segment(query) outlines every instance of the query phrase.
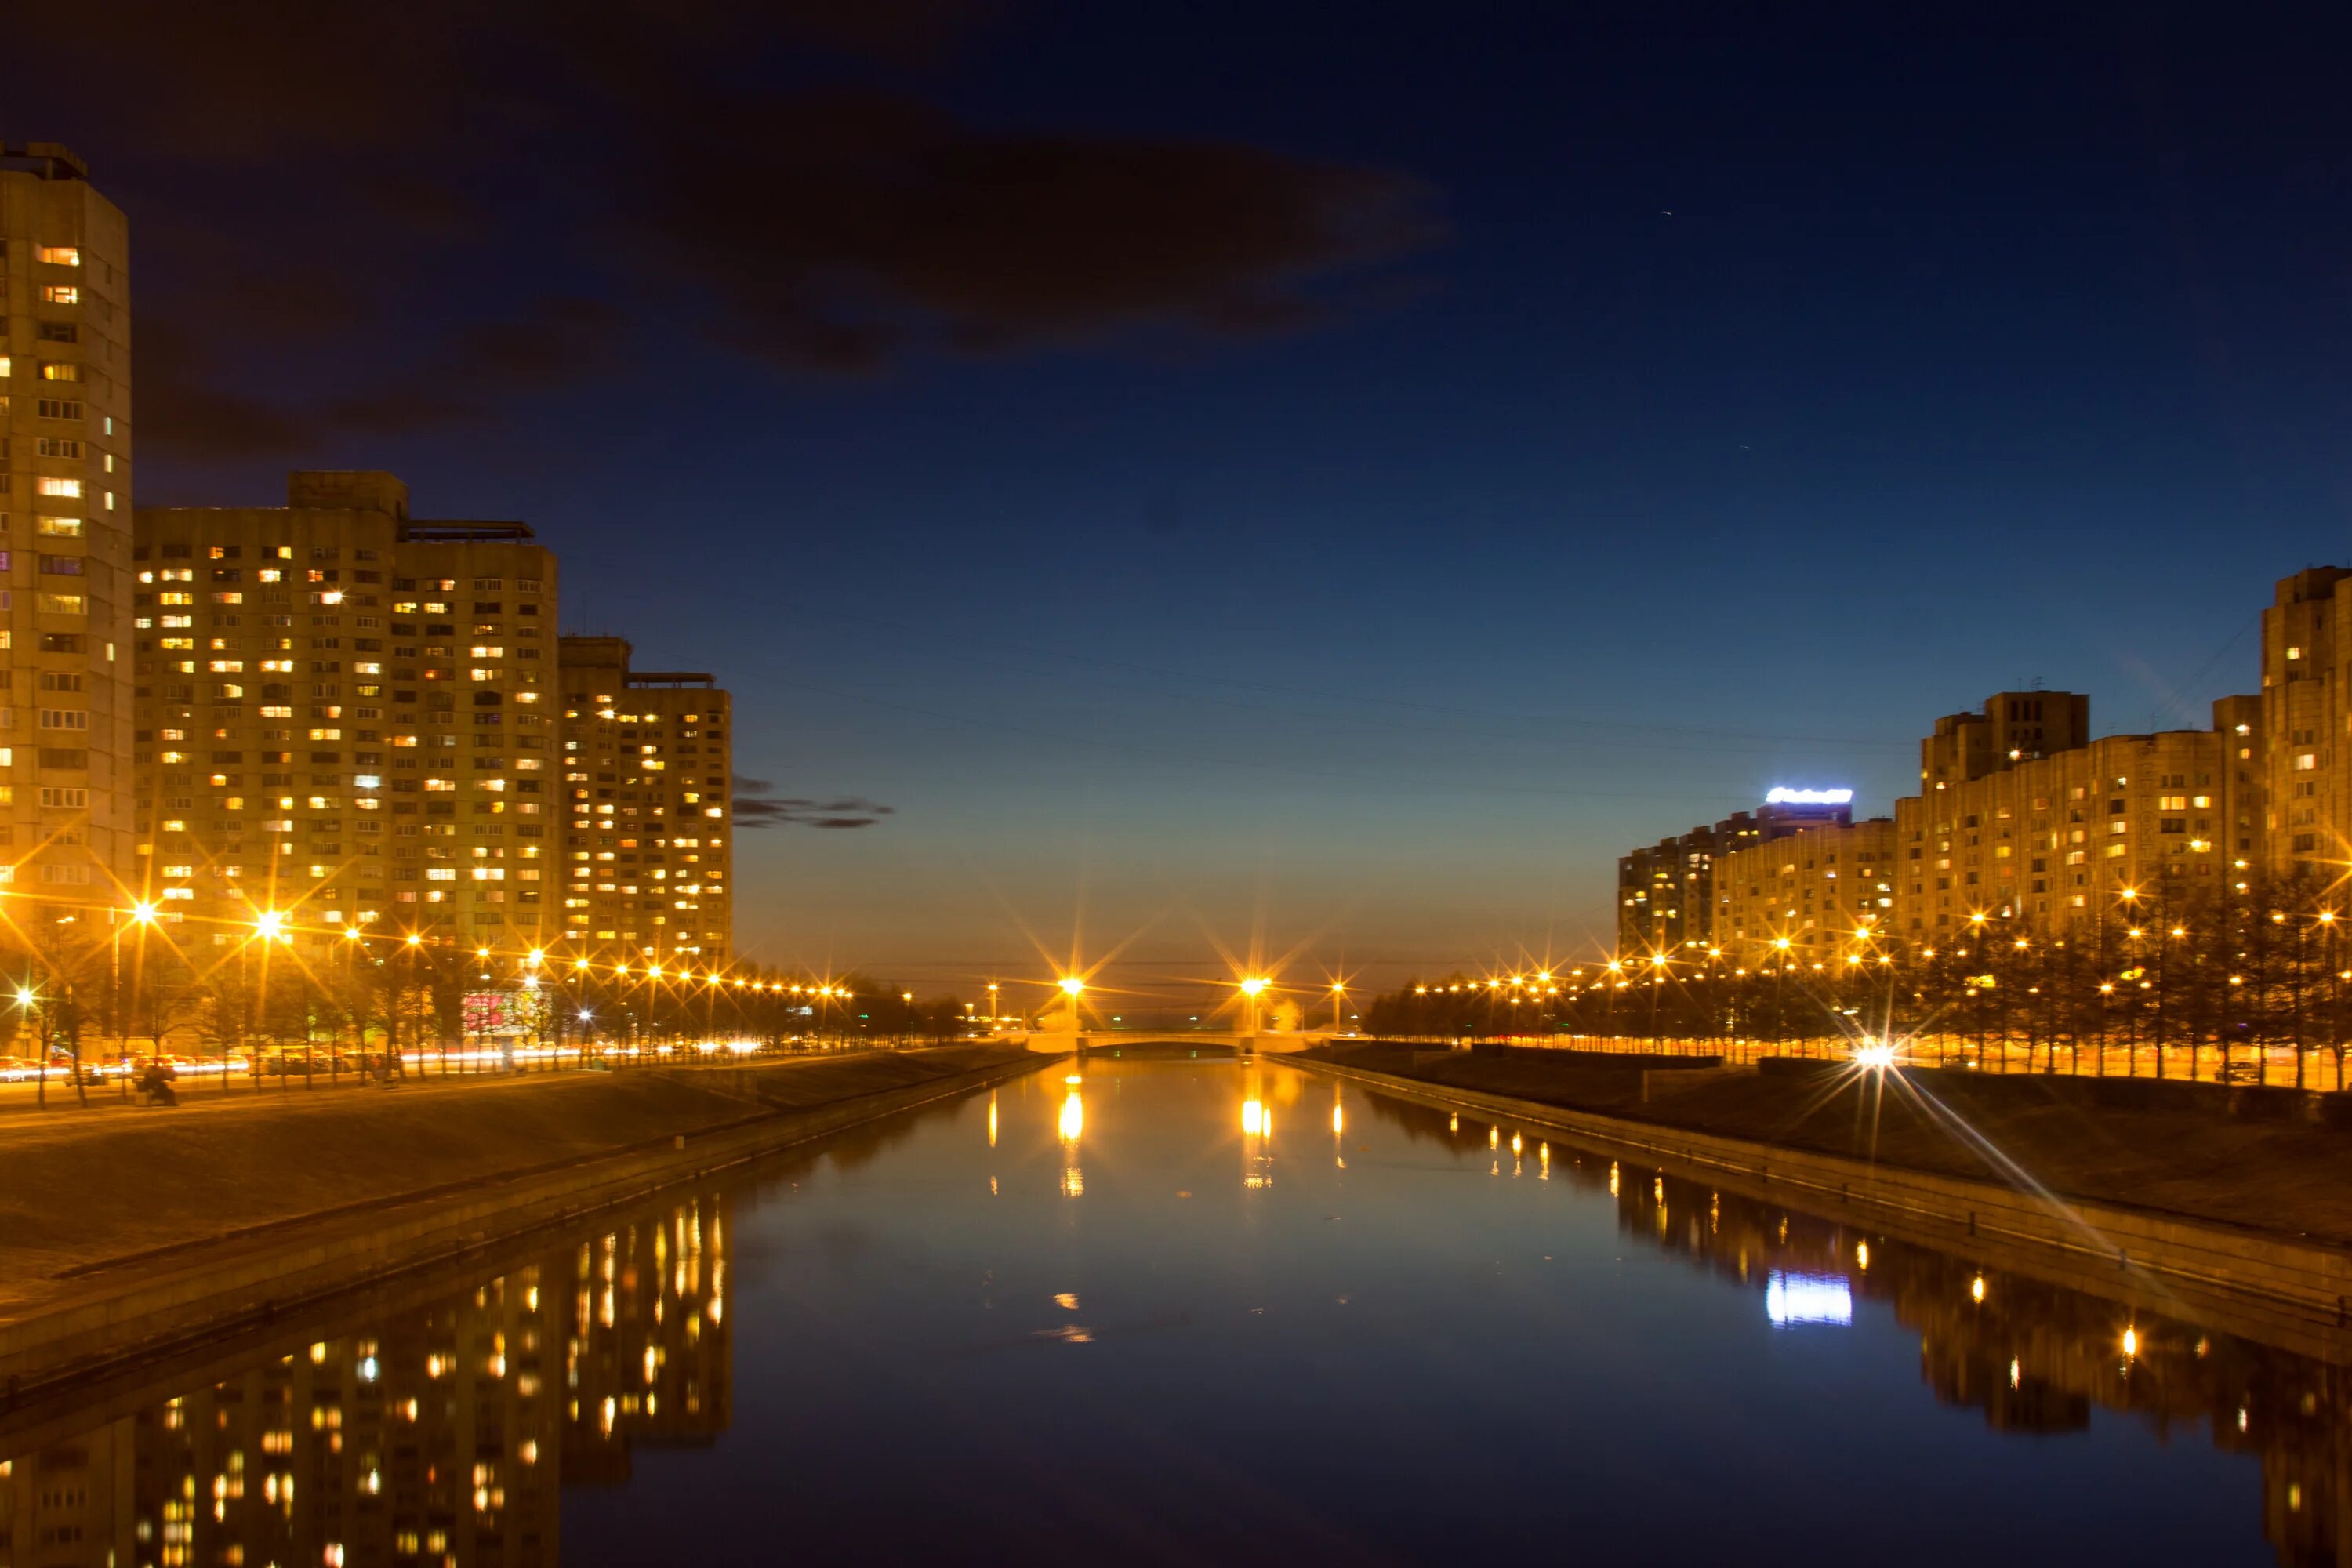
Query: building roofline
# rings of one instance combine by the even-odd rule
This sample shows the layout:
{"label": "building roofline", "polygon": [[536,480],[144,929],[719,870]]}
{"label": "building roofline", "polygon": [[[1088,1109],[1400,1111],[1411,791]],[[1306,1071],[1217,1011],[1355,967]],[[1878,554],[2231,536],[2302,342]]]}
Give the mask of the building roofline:
{"label": "building roofline", "polygon": [[480,521],[441,520],[403,520],[399,524],[398,539],[402,542],[529,542],[535,540],[535,532],[529,525],[520,521]]}
{"label": "building roofline", "polygon": [[68,179],[88,183],[89,174],[86,163],[63,144],[45,142],[0,142],[0,170],[32,174],[45,179]]}

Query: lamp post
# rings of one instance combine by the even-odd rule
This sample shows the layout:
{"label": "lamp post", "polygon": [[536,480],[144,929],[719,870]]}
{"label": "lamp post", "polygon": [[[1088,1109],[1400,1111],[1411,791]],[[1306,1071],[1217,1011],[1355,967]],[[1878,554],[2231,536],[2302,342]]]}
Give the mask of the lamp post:
{"label": "lamp post", "polygon": [[1254,1041],[1261,1029],[1257,1001],[1270,983],[1263,977],[1244,977],[1238,984],[1237,988],[1243,1000],[1242,1033],[1245,1039]]}
{"label": "lamp post", "polygon": [[2329,977],[2328,1040],[2336,1069],[2336,1089],[2340,1091],[2343,1086],[2343,1047],[2341,1001],[2342,973],[2336,961],[2336,912],[2328,908],[2318,912],[2315,919],[2321,929],[2323,940],[2323,963]]}
{"label": "lamp post", "polygon": [[1075,975],[1066,975],[1060,980],[1059,984],[1068,1000],[1071,1014],[1074,1047],[1083,1047],[1083,1032],[1082,997],[1086,988],[1083,979]]}
{"label": "lamp post", "polygon": [[[365,1035],[364,1009],[358,1002],[361,994],[356,967],[363,951],[363,931],[356,922],[345,929],[346,999],[349,1004],[354,1026],[355,1058],[364,1082]],[[331,1081],[339,1085],[341,1056],[339,1044],[331,1050]]]}
{"label": "lamp post", "polygon": [[[37,1106],[46,1108],[46,1084],[50,1067],[47,1042],[37,1029],[35,1039],[36,1060]],[[15,992],[14,1001],[19,1014],[20,1026],[26,1021],[37,1016],[38,994],[30,983],[19,984]]]}
{"label": "lamp post", "polygon": [[[265,909],[254,920],[254,938],[263,944],[259,989],[254,1000],[257,1027],[265,1034],[268,1026],[268,997],[269,979],[269,961],[272,945],[281,941],[290,941],[285,912]],[[253,1060],[256,1089],[261,1089],[264,1072],[263,1053],[257,1044]]]}
{"label": "lamp post", "polygon": [[[414,989],[417,983],[417,966],[423,940],[421,933],[412,931],[406,934],[404,945],[407,960],[410,988]],[[404,1077],[405,1064],[398,1044],[396,1011],[392,1026],[392,1037],[388,1062],[399,1062]],[[420,1075],[423,1065],[421,1026],[418,1039]],[[442,1061],[442,1076],[446,1077],[446,1061],[445,1052]]]}
{"label": "lamp post", "polygon": [[[154,923],[157,913],[156,905],[141,900],[128,912],[129,922],[141,931],[141,948],[133,956],[133,994],[127,1003],[123,997],[121,954],[122,921],[115,921],[110,938],[110,987],[116,1014],[119,1068],[127,1068],[129,1027],[138,1013],[136,992],[143,967],[143,940],[146,930]],[[126,1070],[120,1075],[127,1087],[128,1075]]]}

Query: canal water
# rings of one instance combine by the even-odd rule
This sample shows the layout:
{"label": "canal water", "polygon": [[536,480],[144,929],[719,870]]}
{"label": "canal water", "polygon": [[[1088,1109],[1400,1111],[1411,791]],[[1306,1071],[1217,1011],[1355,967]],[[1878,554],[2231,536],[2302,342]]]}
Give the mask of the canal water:
{"label": "canal water", "polygon": [[747,1178],[530,1244],[478,1276],[404,1287],[0,1427],[0,1561],[14,1564],[977,1563],[1419,1563],[1486,1560],[1766,1563],[2335,1563],[2345,1549],[2347,1398],[2339,1370],[2280,1350],[1874,1234],[1274,1064],[1093,1059],[862,1130]]}

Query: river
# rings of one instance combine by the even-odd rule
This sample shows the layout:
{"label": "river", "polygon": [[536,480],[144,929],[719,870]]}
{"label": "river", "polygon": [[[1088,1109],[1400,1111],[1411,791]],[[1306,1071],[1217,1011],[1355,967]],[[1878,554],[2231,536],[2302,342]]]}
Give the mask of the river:
{"label": "river", "polygon": [[465,1279],[403,1283],[0,1423],[0,1562],[14,1564],[973,1563],[1448,1563],[1498,1554],[1612,1563],[2335,1563],[2347,1552],[2347,1393],[2335,1366],[1937,1252],[1269,1063],[1096,1058],[854,1132],[740,1180],[525,1244]]}

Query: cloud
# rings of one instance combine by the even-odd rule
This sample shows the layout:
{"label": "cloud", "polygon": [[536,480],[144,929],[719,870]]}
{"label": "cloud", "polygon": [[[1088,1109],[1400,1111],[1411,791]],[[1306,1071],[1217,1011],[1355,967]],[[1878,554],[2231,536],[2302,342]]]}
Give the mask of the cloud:
{"label": "cloud", "polygon": [[[946,81],[986,69],[968,42],[999,22],[1000,6],[961,0],[531,0],[487,8],[454,0],[304,5],[265,0],[89,0],[27,12],[20,56],[44,64],[8,85],[13,121],[72,142],[131,217],[140,289],[142,437],[152,451],[194,461],[290,455],[338,434],[380,436],[457,426],[618,364],[619,307],[674,344],[678,329],[801,374],[877,374],[928,352],[996,356],[1050,347],[1098,349],[1179,334],[1206,342],[1311,329],[1397,298],[1398,265],[1444,240],[1435,191],[1415,177],[1228,141],[980,120],[937,105]],[[66,85],[86,80],[97,67],[116,85],[102,118]]]}
{"label": "cloud", "polygon": [[858,797],[840,797],[822,800],[798,797],[778,798],[769,794],[773,784],[761,779],[739,778],[733,806],[737,828],[749,830],[781,826],[802,826],[829,829],[852,829],[872,826],[883,816],[893,815],[893,808]]}
{"label": "cloud", "polygon": [[522,319],[478,322],[463,327],[425,364],[369,386],[326,398],[299,410],[268,405],[236,390],[230,378],[201,376],[193,368],[202,353],[170,317],[142,327],[138,392],[145,441],[171,455],[218,460],[295,455],[341,435],[386,436],[480,424],[496,419],[512,397],[559,388],[594,377],[614,358],[619,312],[595,300],[559,298],[541,301]]}
{"label": "cloud", "polygon": [[703,292],[709,327],[722,341],[789,366],[831,372],[870,372],[923,343],[976,354],[1103,341],[1133,330],[1174,325],[1228,338],[1297,330],[1330,315],[1319,282],[1427,247],[1443,235],[1431,186],[1406,175],[1295,157],[1238,143],[981,128],[911,100],[871,93],[830,93],[732,101],[712,108],[697,158],[680,161],[662,180],[637,183],[629,225]]}

